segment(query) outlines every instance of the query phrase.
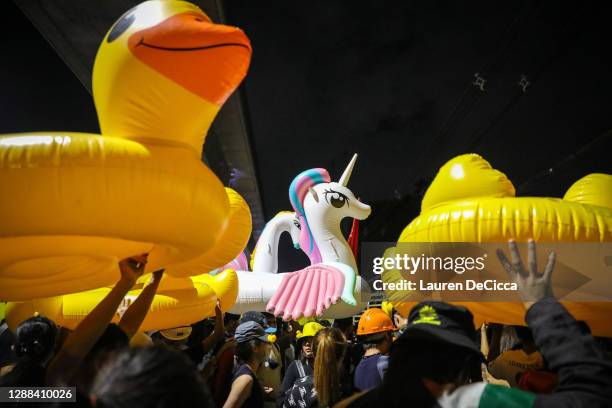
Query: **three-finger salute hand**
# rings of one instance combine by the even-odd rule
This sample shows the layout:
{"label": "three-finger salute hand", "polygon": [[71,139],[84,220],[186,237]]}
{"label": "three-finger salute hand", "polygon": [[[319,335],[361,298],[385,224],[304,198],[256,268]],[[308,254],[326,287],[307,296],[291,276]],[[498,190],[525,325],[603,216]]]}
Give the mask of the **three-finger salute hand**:
{"label": "three-finger salute hand", "polygon": [[543,272],[539,272],[537,266],[536,250],[534,241],[531,238],[528,242],[528,266],[526,269],[523,263],[516,242],[511,239],[508,244],[511,259],[509,261],[502,249],[497,249],[497,255],[502,265],[510,277],[517,285],[519,293],[527,310],[535,302],[548,297],[554,297],[552,286],[551,278],[555,263],[556,256],[554,252],[549,253],[548,260]]}

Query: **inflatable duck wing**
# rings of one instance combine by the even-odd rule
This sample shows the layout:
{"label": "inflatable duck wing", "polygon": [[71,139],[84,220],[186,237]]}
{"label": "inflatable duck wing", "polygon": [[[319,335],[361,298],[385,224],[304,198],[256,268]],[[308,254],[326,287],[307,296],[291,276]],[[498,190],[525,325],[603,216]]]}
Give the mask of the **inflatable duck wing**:
{"label": "inflatable duck wing", "polygon": [[170,275],[187,276],[192,270],[171,267],[198,257],[214,247],[227,226],[230,209],[228,195],[219,180],[200,160],[204,138],[212,121],[222,105],[244,77],[250,61],[251,49],[247,37],[237,28],[215,24],[197,7],[186,1],[146,1],[127,12],[114,24],[99,48],[93,71],[93,94],[102,134],[47,132],[0,136],[0,247],[0,300],[21,300],[66,294],[112,285],[116,279],[116,260],[138,253],[150,252],[149,270],[167,268]]}
{"label": "inflatable duck wing", "polygon": [[[562,199],[542,197],[515,197],[515,188],[504,174],[492,168],[488,162],[476,154],[465,154],[452,159],[441,168],[423,198],[421,213],[401,233],[398,242],[452,242],[505,243],[511,237],[522,243],[532,238],[538,242],[556,243],[567,242],[596,242],[607,243],[612,241],[612,174],[590,174],[573,184]],[[586,321],[595,335],[612,335],[612,302],[563,302],[577,319]],[[477,323],[485,321],[512,324],[523,324],[524,310],[522,304],[510,302],[462,302],[473,312]],[[394,300],[394,305],[404,315],[413,303]],[[391,271],[382,278],[391,282],[402,278],[397,271]]]}

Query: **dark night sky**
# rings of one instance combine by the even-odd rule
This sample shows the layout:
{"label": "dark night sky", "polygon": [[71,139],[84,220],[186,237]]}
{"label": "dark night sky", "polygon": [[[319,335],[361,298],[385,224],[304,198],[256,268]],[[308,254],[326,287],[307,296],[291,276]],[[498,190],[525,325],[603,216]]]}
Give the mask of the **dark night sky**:
{"label": "dark night sky", "polygon": [[[611,65],[605,59],[605,26],[597,24],[598,11],[585,6],[583,18],[571,5],[561,8],[554,2],[370,2],[369,8],[355,7],[345,2],[309,3],[300,8],[293,3],[278,4],[276,10],[260,10],[255,2],[227,1],[229,20],[245,29],[254,46],[253,62],[246,83],[253,136],[268,213],[287,207],[285,197],[275,192],[285,190],[293,175],[310,166],[324,166],[337,176],[354,150],[362,155],[352,185],[365,200],[376,201],[391,197],[396,189],[401,194],[410,193],[418,179],[432,177],[438,167],[456,154],[474,152],[482,154],[520,186],[542,170],[547,169],[610,128]],[[523,193],[560,195],[576,178],[589,172],[610,170],[609,162],[598,156],[601,146],[588,152],[591,157]],[[477,71],[487,80],[484,93],[471,84]],[[531,82],[524,94],[517,83],[523,72]],[[279,175],[279,168],[288,172]]]}
{"label": "dark night sky", "polygon": [[[253,43],[254,55],[246,86],[254,145],[267,215],[287,207],[286,189],[294,175],[307,167],[322,166],[337,178],[353,151],[361,154],[350,186],[364,201],[373,205],[373,216],[363,224],[363,240],[395,240],[405,225],[418,214],[421,194],[440,166],[455,155],[472,152],[481,154],[513,181],[519,195],[562,196],[571,183],[590,172],[611,172],[612,129],[612,67],[607,54],[609,35],[602,2],[471,1],[467,2],[415,1],[337,2],[278,2],[273,9],[263,10],[257,2],[227,0],[228,20],[244,29]],[[472,84],[476,72],[487,80],[483,92]],[[530,83],[524,93],[518,83],[524,73]]]}
{"label": "dark night sky", "polygon": [[[442,164],[459,153],[475,152],[484,156],[496,168],[506,173],[522,195],[559,196],[577,179],[591,172],[611,172],[612,128],[612,65],[608,56],[610,39],[605,2],[514,1],[384,1],[360,2],[332,1],[263,3],[246,0],[225,1],[228,22],[243,28],[253,43],[253,60],[245,85],[252,144],[267,218],[289,207],[287,189],[294,175],[310,167],[326,167],[336,179],[354,151],[361,155],[349,186],[363,201],[373,205],[374,215],[363,224],[363,240],[395,240],[404,226],[418,214],[419,196]],[[92,101],[86,90],[11,2],[2,2],[0,12],[16,23],[17,29],[1,33],[0,96],[0,133],[36,130],[98,130]],[[484,91],[471,84],[477,72],[486,80]],[[518,84],[523,74],[530,83],[524,93]]]}
{"label": "dark night sky", "polygon": [[99,132],[92,98],[86,90],[58,56],[15,5],[10,1],[1,1],[0,6],[0,14],[5,22],[0,25],[0,48],[1,52],[0,75],[0,134],[4,133],[49,130],[60,130],[94,132]]}

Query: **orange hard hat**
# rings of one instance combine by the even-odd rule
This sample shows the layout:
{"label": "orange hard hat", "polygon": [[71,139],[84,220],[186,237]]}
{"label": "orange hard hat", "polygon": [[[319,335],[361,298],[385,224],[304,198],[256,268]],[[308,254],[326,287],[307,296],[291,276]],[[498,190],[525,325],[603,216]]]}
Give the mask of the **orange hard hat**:
{"label": "orange hard hat", "polygon": [[357,330],[357,335],[366,335],[388,331],[395,331],[396,329],[392,322],[390,317],[382,309],[376,308],[370,308],[365,311],[360,318]]}

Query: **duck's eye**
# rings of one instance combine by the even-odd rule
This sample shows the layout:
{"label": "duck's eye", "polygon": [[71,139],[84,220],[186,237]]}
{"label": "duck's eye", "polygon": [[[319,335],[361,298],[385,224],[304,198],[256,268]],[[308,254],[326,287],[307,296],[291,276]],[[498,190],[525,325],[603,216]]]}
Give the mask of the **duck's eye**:
{"label": "duck's eye", "polygon": [[113,41],[123,34],[133,23],[135,20],[135,13],[130,10],[120,18],[120,19],[112,28],[107,38],[107,42],[109,43]]}

